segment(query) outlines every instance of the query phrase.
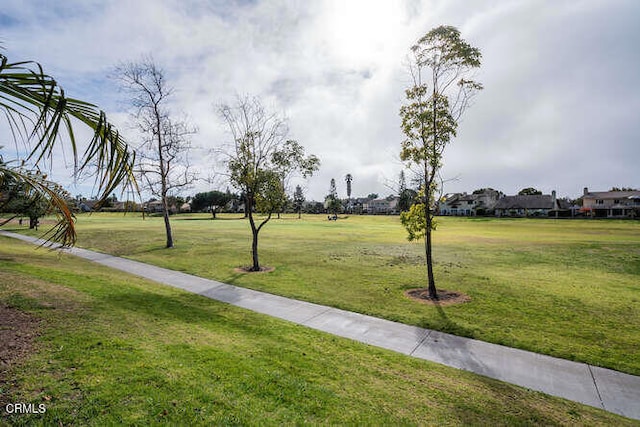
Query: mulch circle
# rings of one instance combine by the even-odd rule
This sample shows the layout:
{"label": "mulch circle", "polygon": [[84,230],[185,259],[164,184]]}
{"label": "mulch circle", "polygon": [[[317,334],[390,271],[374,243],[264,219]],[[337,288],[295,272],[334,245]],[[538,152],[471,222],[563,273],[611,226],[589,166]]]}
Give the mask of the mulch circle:
{"label": "mulch circle", "polygon": [[430,299],[429,295],[428,288],[420,288],[418,289],[412,289],[405,291],[405,295],[420,302],[431,305],[437,305],[444,306],[465,303],[471,301],[471,297],[463,293],[455,291],[441,290],[437,290],[438,300]]}
{"label": "mulch circle", "polygon": [[254,271],[251,266],[243,266],[245,267],[240,267],[234,268],[234,272],[241,273],[267,273],[275,271],[275,267],[264,266],[260,267],[260,271]]}

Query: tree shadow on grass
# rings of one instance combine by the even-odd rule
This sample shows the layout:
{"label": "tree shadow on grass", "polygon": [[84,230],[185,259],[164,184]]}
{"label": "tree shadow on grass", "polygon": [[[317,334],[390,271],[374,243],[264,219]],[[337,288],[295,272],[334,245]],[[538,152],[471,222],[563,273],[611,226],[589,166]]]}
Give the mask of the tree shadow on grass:
{"label": "tree shadow on grass", "polygon": [[224,284],[225,283],[232,285],[236,285],[236,284],[240,278],[245,277],[246,277],[246,273],[234,272],[233,275],[230,276],[224,280]]}
{"label": "tree shadow on grass", "polygon": [[473,330],[459,324],[450,318],[447,314],[444,307],[436,301],[432,305],[437,313],[439,321],[436,325],[431,324],[426,319],[422,322],[425,324],[429,323],[428,326],[422,326],[424,327],[459,336],[470,338],[474,338],[475,335]]}

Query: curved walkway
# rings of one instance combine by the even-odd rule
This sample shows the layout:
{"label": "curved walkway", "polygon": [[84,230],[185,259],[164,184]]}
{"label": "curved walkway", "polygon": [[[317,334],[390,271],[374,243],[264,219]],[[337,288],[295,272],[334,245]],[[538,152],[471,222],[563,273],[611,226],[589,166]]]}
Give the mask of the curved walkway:
{"label": "curved walkway", "polygon": [[[71,248],[64,251],[93,262],[213,299],[343,337],[411,356],[436,362],[599,408],[631,418],[640,420],[640,377],[598,367],[452,335],[307,302],[300,301],[235,286],[122,258],[78,248]],[[42,240],[14,233],[0,231],[2,235],[41,245]]]}

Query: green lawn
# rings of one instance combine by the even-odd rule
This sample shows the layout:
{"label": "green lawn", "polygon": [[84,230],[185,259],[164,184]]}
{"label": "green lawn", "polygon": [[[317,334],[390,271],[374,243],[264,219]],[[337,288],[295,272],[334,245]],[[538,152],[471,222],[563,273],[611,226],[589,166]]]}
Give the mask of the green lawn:
{"label": "green lawn", "polygon": [[[633,425],[639,424],[606,412],[461,371],[404,356],[301,327],[130,276],[69,256],[44,250],[0,236],[0,303],[27,312],[41,319],[36,352],[10,371],[6,383],[0,385],[4,402],[45,403],[46,415],[7,415],[1,407],[0,424],[23,425],[271,425],[311,424],[386,425]],[[176,223],[180,243],[185,244],[188,227]],[[82,234],[91,229],[91,221],[82,220]],[[209,221],[197,227],[219,227]],[[145,254],[160,253],[147,248]],[[139,228],[150,227],[152,220]]]}
{"label": "green lawn", "polygon": [[277,267],[274,273],[251,275],[235,273],[234,267],[250,264],[250,231],[246,221],[229,216],[213,221],[206,215],[177,216],[173,220],[177,248],[163,250],[164,237],[161,218],[151,218],[144,221],[136,215],[82,215],[78,221],[79,245],[234,284],[506,345],[628,372],[640,375],[640,309],[640,222],[616,221],[440,218],[434,241],[437,285],[443,289],[462,291],[473,298],[470,303],[440,309],[408,299],[403,293],[407,289],[424,286],[423,244],[407,242],[398,217],[353,216],[333,222],[321,216],[272,220],[261,232],[261,263]]}

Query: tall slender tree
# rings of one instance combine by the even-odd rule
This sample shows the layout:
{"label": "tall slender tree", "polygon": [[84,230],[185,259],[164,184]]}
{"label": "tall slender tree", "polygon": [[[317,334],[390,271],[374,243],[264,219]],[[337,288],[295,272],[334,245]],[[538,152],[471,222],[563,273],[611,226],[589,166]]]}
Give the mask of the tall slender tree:
{"label": "tall slender tree", "polygon": [[350,211],[351,209],[351,203],[352,185],[353,177],[349,172],[345,177],[346,186],[347,194],[347,210]]}
{"label": "tall slender tree", "polygon": [[417,167],[421,182],[420,196],[421,203],[412,205],[408,212],[402,213],[401,220],[406,229],[410,240],[424,238],[429,298],[438,299],[433,270],[432,230],[434,229],[435,195],[438,188],[439,173],[443,163],[443,156],[445,148],[456,135],[458,121],[468,106],[475,93],[482,88],[481,84],[470,79],[474,70],[480,67],[481,52],[461,39],[459,30],[451,26],[441,26],[431,30],[412,47],[409,62],[409,71],[412,82],[411,86],[405,91],[407,103],[401,107],[402,130],[406,137],[402,144],[400,156],[402,160]]}
{"label": "tall slender tree", "polygon": [[331,178],[329,192],[325,200],[326,207],[329,212],[335,215],[340,211],[341,206],[341,202],[338,196],[337,191],[336,182],[334,178]]}

